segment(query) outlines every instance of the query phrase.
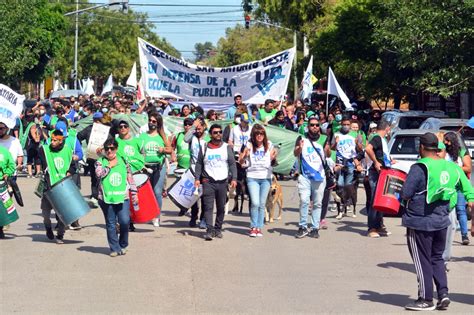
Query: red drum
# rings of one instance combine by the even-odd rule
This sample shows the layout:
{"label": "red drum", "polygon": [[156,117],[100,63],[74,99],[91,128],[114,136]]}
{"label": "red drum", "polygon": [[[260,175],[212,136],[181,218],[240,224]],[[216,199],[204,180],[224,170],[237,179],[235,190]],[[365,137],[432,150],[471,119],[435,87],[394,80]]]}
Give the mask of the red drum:
{"label": "red drum", "polygon": [[400,193],[407,176],[405,172],[395,169],[382,169],[380,172],[378,181],[375,192],[373,204],[373,208],[377,211],[393,215],[399,213],[400,203]]}
{"label": "red drum", "polygon": [[160,212],[160,209],[156,200],[154,192],[149,179],[146,174],[134,174],[133,178],[138,190],[139,208],[138,210],[135,210],[130,193],[130,210],[131,220],[135,223],[145,223],[150,221],[158,216]]}

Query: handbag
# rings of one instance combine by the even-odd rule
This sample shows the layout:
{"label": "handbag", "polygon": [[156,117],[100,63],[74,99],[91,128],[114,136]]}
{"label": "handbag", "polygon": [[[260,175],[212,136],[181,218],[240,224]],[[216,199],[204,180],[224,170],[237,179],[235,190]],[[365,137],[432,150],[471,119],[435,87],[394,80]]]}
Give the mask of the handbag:
{"label": "handbag", "polygon": [[336,180],[335,175],[334,173],[320,153],[315,147],[312,141],[309,141],[319,156],[322,162],[325,174],[326,180],[326,189],[333,189],[336,185]]}

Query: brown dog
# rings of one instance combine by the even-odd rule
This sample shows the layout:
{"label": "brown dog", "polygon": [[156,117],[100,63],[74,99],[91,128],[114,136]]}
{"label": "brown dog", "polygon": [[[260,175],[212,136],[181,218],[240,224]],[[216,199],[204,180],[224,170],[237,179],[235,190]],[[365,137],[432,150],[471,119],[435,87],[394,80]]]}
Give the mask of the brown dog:
{"label": "brown dog", "polygon": [[275,217],[274,214],[275,210],[275,206],[278,205],[279,207],[279,216],[275,219],[280,220],[282,216],[283,204],[283,194],[281,185],[279,184],[275,175],[272,176],[272,181],[271,185],[266,202],[265,221],[272,223]]}

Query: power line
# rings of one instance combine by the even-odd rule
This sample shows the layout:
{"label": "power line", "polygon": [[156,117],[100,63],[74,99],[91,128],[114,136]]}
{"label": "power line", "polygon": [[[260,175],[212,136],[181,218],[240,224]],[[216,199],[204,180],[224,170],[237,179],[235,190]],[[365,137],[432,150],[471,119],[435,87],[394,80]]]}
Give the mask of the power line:
{"label": "power line", "polygon": [[[243,6],[239,5],[217,4],[161,4],[139,3],[129,3],[128,6],[134,6],[147,7],[145,6],[154,7],[206,7],[204,8],[217,7],[221,8],[224,7],[236,7],[240,8]],[[97,5],[104,4],[106,3],[90,2],[79,2],[80,5]],[[64,3],[64,5],[77,5],[74,3]]]}

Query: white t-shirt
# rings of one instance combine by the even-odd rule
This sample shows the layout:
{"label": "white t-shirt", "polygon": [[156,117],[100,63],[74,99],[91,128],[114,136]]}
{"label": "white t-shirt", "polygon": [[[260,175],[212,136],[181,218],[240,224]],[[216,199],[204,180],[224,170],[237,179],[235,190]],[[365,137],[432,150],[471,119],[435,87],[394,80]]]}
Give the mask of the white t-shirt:
{"label": "white t-shirt", "polygon": [[270,154],[273,147],[272,143],[268,140],[268,148],[266,152],[265,151],[263,145],[254,152],[251,142],[247,143],[247,147],[249,151],[248,162],[249,167],[247,169],[247,178],[264,179],[271,179],[272,173],[271,158]]}
{"label": "white t-shirt", "polygon": [[227,144],[223,143],[221,147],[214,149],[207,147],[206,152],[204,158],[204,170],[210,177],[216,181],[219,181],[227,179],[229,174]]}
{"label": "white t-shirt", "polygon": [[233,127],[231,131],[229,136],[229,140],[232,141],[233,145],[233,151],[236,152],[240,152],[241,148],[246,145],[250,139],[251,127],[249,127],[247,131],[242,131],[241,127],[242,126],[238,125]]}
{"label": "white t-shirt", "polygon": [[8,149],[12,156],[16,164],[17,158],[18,157],[23,157],[23,150],[20,141],[16,138],[12,136],[9,136],[9,138],[5,140],[4,139],[0,139],[0,145]]}

